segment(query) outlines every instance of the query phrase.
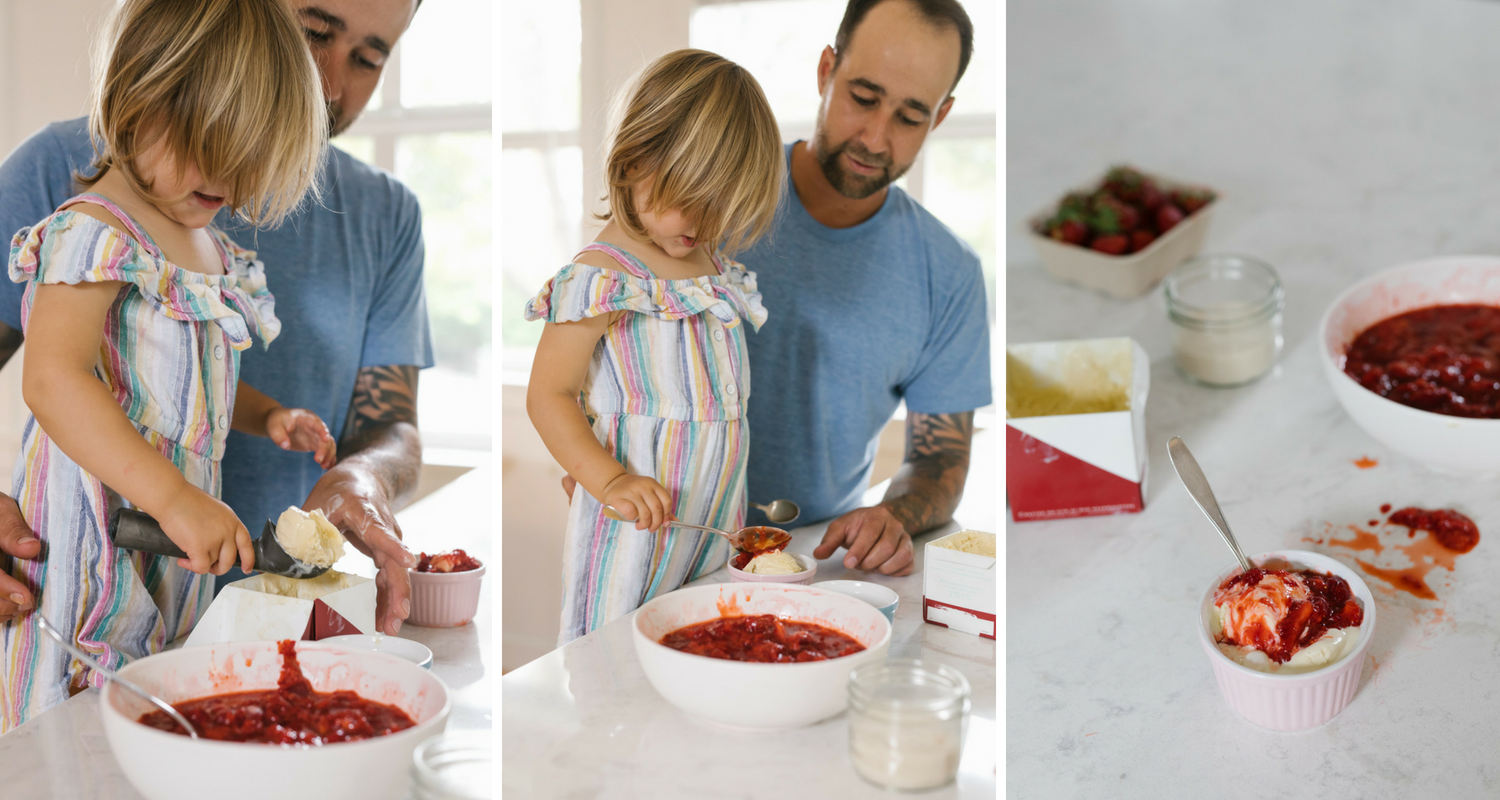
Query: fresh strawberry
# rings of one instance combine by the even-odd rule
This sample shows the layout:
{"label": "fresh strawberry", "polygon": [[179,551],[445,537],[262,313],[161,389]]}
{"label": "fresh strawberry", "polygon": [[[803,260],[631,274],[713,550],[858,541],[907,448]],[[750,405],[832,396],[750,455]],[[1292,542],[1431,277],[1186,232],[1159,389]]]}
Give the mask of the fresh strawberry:
{"label": "fresh strawberry", "polygon": [[1119,198],[1128,202],[1135,203],[1141,201],[1144,187],[1148,179],[1138,171],[1124,166],[1117,166],[1108,171],[1102,188]]}
{"label": "fresh strawberry", "polygon": [[1116,233],[1097,237],[1091,242],[1090,247],[1095,250],[1110,255],[1122,255],[1129,247],[1129,239],[1123,234]]}
{"label": "fresh strawberry", "polygon": [[1130,234],[1130,249],[1133,253],[1144,249],[1152,243],[1157,237],[1148,230],[1142,229],[1137,229]]}
{"label": "fresh strawberry", "polygon": [[1056,240],[1069,244],[1082,246],[1088,237],[1088,227],[1083,221],[1076,219],[1066,219],[1058,223],[1052,230],[1051,237]]}
{"label": "fresh strawberry", "polygon": [[1155,219],[1158,235],[1163,235],[1184,219],[1185,215],[1176,205],[1167,204],[1160,207],[1156,212]]}
{"label": "fresh strawberry", "polygon": [[1140,204],[1149,212],[1155,212],[1167,202],[1167,195],[1152,181],[1147,178],[1143,184]]}
{"label": "fresh strawberry", "polygon": [[1214,199],[1213,193],[1205,190],[1182,189],[1172,193],[1171,199],[1177,205],[1188,215],[1193,213]]}

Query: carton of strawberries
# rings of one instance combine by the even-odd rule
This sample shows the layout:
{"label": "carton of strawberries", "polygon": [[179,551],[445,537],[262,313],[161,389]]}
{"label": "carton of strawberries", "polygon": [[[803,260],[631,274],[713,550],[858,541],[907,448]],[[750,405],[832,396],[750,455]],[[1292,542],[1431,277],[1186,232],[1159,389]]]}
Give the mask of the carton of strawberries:
{"label": "carton of strawberries", "polygon": [[1031,218],[1029,232],[1048,272],[1061,279],[1102,290],[1117,297],[1140,296],[1175,267],[1198,252],[1206,235],[1208,220],[1219,196],[1208,188],[1175,182],[1126,166],[1114,166],[1091,188],[1066,193],[1059,202]]}

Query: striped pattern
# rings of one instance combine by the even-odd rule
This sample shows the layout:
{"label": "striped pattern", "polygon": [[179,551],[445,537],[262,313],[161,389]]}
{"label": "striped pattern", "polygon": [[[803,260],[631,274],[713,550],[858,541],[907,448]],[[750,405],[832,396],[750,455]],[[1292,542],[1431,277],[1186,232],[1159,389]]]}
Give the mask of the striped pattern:
{"label": "striped pattern", "polygon": [[[630,311],[609,329],[596,347],[579,400],[601,444],[633,474],[652,476],[673,494],[675,516],[682,521],[733,530],[743,525],[748,434],[743,417],[751,386],[743,320],[758,329],[766,317],[752,274],[733,261],[715,258],[719,275],[680,280],[657,279],[634,256],[599,242],[584,249],[604,252],[622,264],[623,271],[570,263],[526,306],[527,319],[564,323],[619,310]],[[580,488],[574,491],[564,545],[564,599],[559,646],[629,612],[657,596],[721,567],[731,551],[722,537],[675,527],[654,534],[603,517],[601,503]]]}
{"label": "striped pattern", "polygon": [[[29,323],[36,284],[120,281],[126,284],[107,315],[96,375],[107,385],[136,429],[194,485],[218,497],[221,461],[232,413],[240,351],[249,346],[252,332],[268,343],[279,330],[262,265],[215,230],[227,275],[205,275],[184,270],[166,261],[151,240],[120,210],[96,194],[70,199],[56,214],[14,236],[10,259],[11,280],[28,283],[22,306],[23,327]],[[41,612],[82,648],[111,669],[156,651],[189,630],[212,598],[213,579],[181,569],[170,559],[117,550],[109,543],[106,527],[110,514],[125,502],[58,449],[32,416],[27,421],[11,488],[24,516],[45,544],[45,558],[34,561],[8,560],[8,572],[37,591]],[[0,732],[7,731],[69,696],[69,687],[102,686],[104,680],[52,644],[36,629],[36,614],[1,626]],[[81,201],[104,206],[122,220],[132,235],[66,208]]]}

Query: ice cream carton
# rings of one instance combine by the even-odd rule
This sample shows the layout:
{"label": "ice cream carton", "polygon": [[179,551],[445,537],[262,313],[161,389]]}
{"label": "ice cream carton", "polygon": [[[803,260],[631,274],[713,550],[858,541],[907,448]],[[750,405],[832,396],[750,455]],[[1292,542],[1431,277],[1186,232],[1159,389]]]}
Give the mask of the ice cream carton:
{"label": "ice cream carton", "polygon": [[236,641],[293,640],[316,640],[340,635],[377,633],[375,623],[376,583],[368,578],[332,571],[317,579],[302,582],[261,573],[230,584],[222,589],[191,632],[184,646]]}
{"label": "ice cream carton", "polygon": [[1129,338],[1019,344],[1007,348],[1006,482],[1009,507],[1016,522],[1137,512],[1143,510],[1147,475],[1147,451],[1144,414],[1149,387],[1149,360],[1143,348]]}
{"label": "ice cream carton", "polygon": [[[941,545],[969,534],[980,533],[973,531],[960,531],[926,543],[924,551],[923,584],[923,621],[991,639],[996,639],[997,561],[995,557],[952,549]],[[980,534],[991,537],[995,534]]]}

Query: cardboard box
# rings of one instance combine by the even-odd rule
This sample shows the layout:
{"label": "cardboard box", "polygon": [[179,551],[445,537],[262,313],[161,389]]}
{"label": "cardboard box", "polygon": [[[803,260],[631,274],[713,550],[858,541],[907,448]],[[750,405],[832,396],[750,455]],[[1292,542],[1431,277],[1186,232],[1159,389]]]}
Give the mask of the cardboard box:
{"label": "cardboard box", "polygon": [[221,590],[187,638],[184,646],[240,641],[315,640],[346,634],[376,633],[375,617],[376,584],[371,579],[350,575],[343,576],[347,587],[310,599],[284,596],[266,591],[276,581],[291,580],[258,574],[226,586]]}
{"label": "cardboard box", "polygon": [[991,639],[996,639],[996,607],[997,595],[996,558],[949,549],[937,545],[967,532],[961,531],[926,543],[924,553],[923,596],[923,621]]}
{"label": "cardboard box", "polygon": [[[1054,203],[1031,217],[1026,224],[1026,232],[1036,248],[1046,271],[1058,279],[1102,291],[1117,298],[1133,298],[1143,295],[1180,264],[1199,253],[1203,246],[1213,213],[1222,195],[1215,190],[1215,199],[1203,206],[1137,253],[1115,256],[1057,241],[1036,232],[1037,226],[1054,215],[1058,204]],[[1151,178],[1165,189],[1204,188],[1167,179],[1151,173]],[[1099,181],[1077,190],[1089,193],[1098,187]]]}
{"label": "cardboard box", "polygon": [[1014,521],[1026,521],[1139,512],[1143,510],[1147,475],[1147,450],[1144,415],[1149,387],[1149,360],[1142,346],[1127,338],[1053,342],[1008,346],[1007,365],[1019,365],[1067,392],[1070,379],[1076,383],[1078,376],[1065,374],[1065,366],[1081,357],[1117,359],[1125,353],[1124,374],[1113,378],[1128,382],[1128,410],[1006,418],[1006,476],[1008,500]]}

